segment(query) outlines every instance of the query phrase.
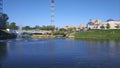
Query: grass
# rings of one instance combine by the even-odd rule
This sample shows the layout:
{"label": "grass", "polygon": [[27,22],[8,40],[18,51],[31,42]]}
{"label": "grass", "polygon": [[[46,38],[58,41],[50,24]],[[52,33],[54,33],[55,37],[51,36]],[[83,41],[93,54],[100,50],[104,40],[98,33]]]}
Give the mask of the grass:
{"label": "grass", "polygon": [[75,38],[78,39],[120,39],[120,30],[87,30],[89,31],[82,32],[78,32],[75,34]]}

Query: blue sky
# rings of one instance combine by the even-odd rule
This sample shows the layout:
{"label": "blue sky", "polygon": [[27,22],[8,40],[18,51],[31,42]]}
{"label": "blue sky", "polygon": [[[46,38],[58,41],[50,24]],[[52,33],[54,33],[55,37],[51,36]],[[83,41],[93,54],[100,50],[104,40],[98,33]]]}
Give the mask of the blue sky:
{"label": "blue sky", "polygon": [[[89,19],[101,19],[102,21],[106,21],[107,19],[111,19],[120,20],[120,0],[55,0],[55,20],[54,25],[58,27],[63,27],[69,24],[73,25],[77,25],[82,23],[86,25],[88,23]],[[4,13],[7,13],[9,17],[9,22],[16,22],[18,26],[19,25],[26,26],[26,25],[31,26],[40,25],[38,26],[46,25],[50,25],[50,18],[51,12],[50,8],[51,4],[50,5],[51,0],[4,0]]]}

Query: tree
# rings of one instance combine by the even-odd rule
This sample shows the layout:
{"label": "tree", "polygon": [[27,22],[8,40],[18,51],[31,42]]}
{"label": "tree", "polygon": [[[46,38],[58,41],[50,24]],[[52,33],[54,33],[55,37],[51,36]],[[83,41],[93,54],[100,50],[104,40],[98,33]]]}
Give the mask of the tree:
{"label": "tree", "polygon": [[41,27],[37,25],[33,28],[36,30],[39,30],[40,28]]}
{"label": "tree", "polygon": [[47,26],[47,30],[51,30],[54,31],[55,27],[56,26]]}
{"label": "tree", "polygon": [[11,29],[17,29],[16,23],[14,22],[10,23],[10,25],[8,27]]}
{"label": "tree", "polygon": [[108,22],[106,25],[107,30],[108,29],[110,28],[110,24]]}
{"label": "tree", "polygon": [[46,30],[46,26],[42,25],[44,26],[40,27],[41,30]]}
{"label": "tree", "polygon": [[7,24],[8,22],[7,21],[9,18],[7,14],[0,14],[0,28],[5,29],[7,28]]}
{"label": "tree", "polygon": [[42,25],[44,26],[40,27],[41,30],[52,30],[52,32],[55,28],[55,26],[46,26]]}
{"label": "tree", "polygon": [[30,30],[32,28],[30,26],[26,26],[21,29],[25,30]]}
{"label": "tree", "polygon": [[56,27],[55,30],[58,31],[58,27]]}
{"label": "tree", "polygon": [[99,27],[102,29],[104,29],[105,28],[103,24],[102,26]]}
{"label": "tree", "polygon": [[60,28],[59,31],[66,31],[66,29],[62,28]]}

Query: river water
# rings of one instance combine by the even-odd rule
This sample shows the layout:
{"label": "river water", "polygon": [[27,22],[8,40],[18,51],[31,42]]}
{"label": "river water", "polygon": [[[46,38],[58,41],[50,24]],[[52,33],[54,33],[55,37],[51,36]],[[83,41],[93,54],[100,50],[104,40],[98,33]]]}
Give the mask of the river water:
{"label": "river water", "polygon": [[62,39],[31,39],[27,38],[29,39],[20,39],[4,40],[0,41],[0,68],[120,68],[120,40],[73,40],[61,38]]}

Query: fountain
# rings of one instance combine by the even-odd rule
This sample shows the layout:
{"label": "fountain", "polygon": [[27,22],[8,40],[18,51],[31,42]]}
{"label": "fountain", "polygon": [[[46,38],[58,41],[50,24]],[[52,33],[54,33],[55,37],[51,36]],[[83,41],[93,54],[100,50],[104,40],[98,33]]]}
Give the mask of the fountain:
{"label": "fountain", "polygon": [[19,28],[17,32],[17,39],[21,39],[22,37],[22,26],[19,26]]}

